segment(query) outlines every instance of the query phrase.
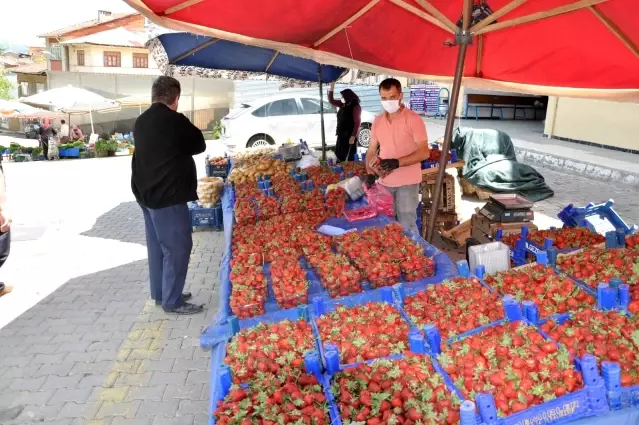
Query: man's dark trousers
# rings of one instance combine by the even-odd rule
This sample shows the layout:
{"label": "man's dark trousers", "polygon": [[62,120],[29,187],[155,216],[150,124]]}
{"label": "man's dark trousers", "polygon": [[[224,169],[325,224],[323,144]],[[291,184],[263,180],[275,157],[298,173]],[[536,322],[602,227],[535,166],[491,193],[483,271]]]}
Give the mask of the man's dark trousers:
{"label": "man's dark trousers", "polygon": [[189,211],[186,203],[159,209],[146,208],[142,206],[145,222],[146,237],[147,243],[151,298],[160,301],[164,310],[171,310],[181,306],[184,302],[181,297],[184,288],[192,246],[192,238]]}

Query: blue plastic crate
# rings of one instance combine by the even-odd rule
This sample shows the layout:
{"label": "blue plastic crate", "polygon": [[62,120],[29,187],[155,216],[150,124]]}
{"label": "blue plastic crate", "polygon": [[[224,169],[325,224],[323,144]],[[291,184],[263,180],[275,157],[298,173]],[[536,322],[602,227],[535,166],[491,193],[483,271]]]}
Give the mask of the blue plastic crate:
{"label": "blue plastic crate", "polygon": [[[431,161],[425,160],[421,162],[421,169],[439,168],[439,161]],[[451,159],[447,160],[447,164],[451,164],[455,162],[457,162],[458,158],[457,157],[457,152],[454,148],[450,150],[451,154]]]}
{"label": "blue plastic crate", "polygon": [[[349,364],[341,364],[339,353],[337,346],[330,344],[326,344],[322,341],[317,323],[317,319],[323,315],[332,312],[339,306],[348,307],[354,307],[363,305],[371,302],[376,303],[387,303],[393,306],[410,328],[410,321],[401,307],[396,304],[392,288],[388,287],[382,288],[348,296],[334,299],[314,298],[311,307],[311,324],[315,333],[318,338],[318,347],[323,364],[328,373],[334,373],[345,368],[352,367],[359,363]],[[408,339],[406,342],[408,348],[413,347],[416,340],[422,339],[420,330],[412,328],[409,332]],[[384,358],[396,358],[397,355],[391,355]]]}
{"label": "blue plastic crate", "polygon": [[205,169],[207,177],[220,177],[224,179],[229,175],[231,166],[230,160],[226,165],[219,165],[209,163],[210,158],[207,154],[205,161]]}
{"label": "blue plastic crate", "polygon": [[199,227],[208,227],[218,231],[223,231],[223,217],[222,208],[219,204],[212,208],[204,208],[195,202],[188,203],[191,226],[194,228]]}
{"label": "blue plastic crate", "polygon": [[626,235],[636,232],[638,228],[637,224],[630,226],[624,221],[612,207],[614,203],[613,199],[601,204],[590,203],[584,207],[574,207],[572,203],[567,206],[558,213],[559,219],[568,227],[586,227],[595,232],[603,235],[610,231],[614,231],[622,228]]}
{"label": "blue plastic crate", "polygon": [[[575,358],[575,367],[582,375],[584,383],[584,388],[545,403],[529,408],[524,411],[502,418],[498,417],[493,396],[489,394],[481,393],[476,396],[475,402],[478,408],[482,424],[490,425],[553,424],[562,424],[586,417],[606,414],[609,410],[603,379],[599,373],[596,360],[592,355],[586,355],[580,360]],[[507,319],[468,332],[446,341],[449,346],[467,337],[479,333],[488,328],[509,323]],[[437,354],[441,351],[437,328],[426,332],[426,340],[432,351]],[[538,332],[547,339],[558,344],[537,328]]]}

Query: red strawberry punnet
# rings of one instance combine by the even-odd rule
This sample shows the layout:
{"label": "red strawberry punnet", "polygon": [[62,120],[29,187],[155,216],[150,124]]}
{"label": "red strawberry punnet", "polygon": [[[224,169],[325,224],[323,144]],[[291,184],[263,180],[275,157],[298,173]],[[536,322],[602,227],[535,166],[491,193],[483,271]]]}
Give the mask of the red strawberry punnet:
{"label": "red strawberry punnet", "polygon": [[306,256],[309,263],[320,277],[322,285],[328,292],[332,298],[345,296],[356,293],[362,292],[361,284],[361,274],[348,260],[345,256],[328,251],[324,251],[312,256]]}
{"label": "red strawberry punnet", "polygon": [[341,216],[344,210],[346,201],[346,193],[344,189],[338,186],[336,189],[328,191],[326,194],[326,204],[328,211],[331,216],[337,217]]}
{"label": "red strawberry punnet", "polygon": [[279,204],[276,198],[268,196],[262,194],[256,198],[256,204],[258,211],[258,216],[260,220],[266,220],[280,215],[280,211]]}
{"label": "red strawberry punnet", "polygon": [[287,424],[330,425],[327,402],[321,386],[313,375],[303,374],[297,376],[289,375],[280,380],[267,378],[251,383],[247,389],[234,384],[224,399],[217,404],[213,414],[217,425],[268,425]]}
{"label": "red strawberry punnet", "polygon": [[238,198],[235,203],[235,219],[238,226],[243,226],[253,224],[255,224],[257,219],[257,213],[255,208],[255,204],[253,200],[245,199],[240,199]]}
{"label": "red strawberry punnet", "polygon": [[631,313],[639,313],[639,251],[638,247],[609,249],[591,247],[570,255],[559,256],[557,260],[557,268],[566,273],[582,281],[595,290],[600,282],[608,283],[613,278],[618,278],[630,286],[630,299],[635,301],[631,302],[628,308]]}
{"label": "red strawberry punnet", "polygon": [[258,316],[265,313],[265,309],[264,305],[267,297],[267,282],[261,266],[249,266],[239,265],[235,263],[230,273],[230,278],[232,289],[230,300],[230,304],[232,312],[241,319],[245,318]]}
{"label": "red strawberry punnet", "polygon": [[422,252],[421,256],[413,254],[401,261],[400,266],[401,271],[404,275],[406,280],[410,282],[433,276],[435,273],[435,263],[433,259],[429,257],[425,257]]}
{"label": "red strawberry punnet", "polygon": [[518,301],[533,301],[538,305],[540,317],[546,317],[555,314],[578,310],[595,304],[595,299],[565,275],[559,275],[550,267],[538,264],[513,269],[488,276],[484,279],[487,284],[492,286],[502,296],[508,294],[513,295]]}
{"label": "red strawberry punnet", "polygon": [[308,322],[301,320],[295,321],[285,320],[279,323],[271,324],[261,323],[256,326],[242,330],[234,336],[228,345],[225,361],[231,368],[233,379],[242,383],[263,378],[265,374],[270,374],[277,378],[292,374],[298,374],[304,370],[304,352],[315,348],[311,326]]}
{"label": "red strawberry punnet", "polygon": [[[574,228],[563,228],[544,230],[533,231],[529,233],[527,239],[539,247],[543,247],[546,239],[549,238],[553,240],[553,246],[559,250],[583,248],[591,246],[605,242],[605,238],[587,228],[580,227]],[[504,235],[501,241],[515,249],[517,241],[520,239],[520,233]]]}
{"label": "red strawberry punnet", "polygon": [[279,307],[283,309],[292,308],[302,304],[308,304],[308,290],[309,284],[306,278],[306,272],[301,266],[297,257],[280,257],[272,262],[270,269],[273,290]]}
{"label": "red strawberry punnet", "polygon": [[444,370],[453,380],[466,399],[473,400],[478,392],[493,394],[499,417],[504,417],[557,398],[577,390],[583,387],[582,376],[575,369],[571,355],[566,349],[544,339],[534,327],[519,322],[492,327],[454,343],[445,349],[437,358]]}
{"label": "red strawberry punnet", "polygon": [[478,279],[455,278],[436,285],[429,285],[426,289],[406,298],[404,302],[404,309],[415,325],[421,328],[427,324],[434,324],[440,331],[442,338],[449,338],[487,324],[504,318],[503,306],[496,292],[492,292],[480,283]]}
{"label": "red strawberry punnet", "polygon": [[362,364],[354,368],[347,369],[335,375],[331,389],[343,422],[352,424],[359,423],[370,425],[393,424],[455,425],[459,423],[459,408],[461,400],[448,390],[441,375],[435,371],[429,358],[408,353],[401,360],[379,360],[370,364]]}
{"label": "red strawberry punnet", "polygon": [[387,303],[367,303],[367,304],[350,308],[339,305],[333,312],[325,314],[316,319],[322,343],[338,345],[341,363],[347,364],[389,356],[407,351],[409,327],[395,307]]}
{"label": "red strawberry punnet", "polygon": [[620,363],[622,373],[621,382],[623,386],[639,385],[639,323],[635,317],[630,317],[615,311],[603,312],[587,308],[572,315],[570,319],[560,325],[552,321],[545,322],[541,327],[549,336],[567,347],[572,354],[581,358],[585,354],[593,354],[599,362],[608,361]]}

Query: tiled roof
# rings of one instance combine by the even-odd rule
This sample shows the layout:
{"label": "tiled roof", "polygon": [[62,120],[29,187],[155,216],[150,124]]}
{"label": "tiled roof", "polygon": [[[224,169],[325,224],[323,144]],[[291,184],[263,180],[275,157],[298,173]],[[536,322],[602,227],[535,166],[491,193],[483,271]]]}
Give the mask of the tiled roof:
{"label": "tiled roof", "polygon": [[131,47],[138,47],[143,48],[145,43],[148,39],[145,32],[138,32],[130,31],[124,28],[120,27],[88,35],[63,41],[62,44],[73,45],[82,44],[86,44],[110,46]]}
{"label": "tiled roof", "polygon": [[57,37],[62,36],[71,32],[89,28],[99,25],[128,16],[135,15],[138,13],[121,13],[119,14],[114,14],[103,17],[99,19],[94,19],[87,21],[82,22],[66,27],[52,31],[39,35],[39,37]]}
{"label": "tiled roof", "polygon": [[40,74],[44,73],[47,69],[47,62],[41,63],[34,63],[26,65],[9,68],[8,69],[9,72],[17,73],[30,74]]}

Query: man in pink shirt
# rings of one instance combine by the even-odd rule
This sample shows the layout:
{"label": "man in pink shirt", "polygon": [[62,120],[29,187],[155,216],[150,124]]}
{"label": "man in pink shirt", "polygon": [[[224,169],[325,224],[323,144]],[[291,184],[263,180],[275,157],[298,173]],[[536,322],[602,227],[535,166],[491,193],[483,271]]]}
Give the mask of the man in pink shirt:
{"label": "man in pink shirt", "polygon": [[406,228],[413,231],[419,231],[416,224],[419,189],[422,180],[421,167],[421,162],[429,156],[429,149],[425,123],[419,115],[404,106],[402,102],[403,98],[401,83],[397,79],[390,78],[383,81],[378,87],[385,112],[377,116],[372,126],[372,135],[366,158],[368,175],[367,184],[373,184],[376,175],[380,176],[379,182],[393,194],[395,205],[395,212],[397,220]]}

